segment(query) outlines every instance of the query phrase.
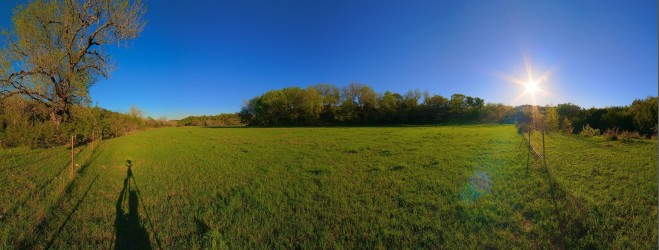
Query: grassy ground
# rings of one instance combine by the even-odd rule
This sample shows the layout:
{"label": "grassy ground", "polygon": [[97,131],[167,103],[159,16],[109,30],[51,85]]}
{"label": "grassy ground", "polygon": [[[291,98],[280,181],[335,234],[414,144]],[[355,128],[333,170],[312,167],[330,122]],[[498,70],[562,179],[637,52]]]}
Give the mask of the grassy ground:
{"label": "grassy ground", "polygon": [[74,179],[69,180],[67,148],[43,150],[15,149],[0,151],[0,181],[8,192],[0,194],[0,246],[36,248],[101,248],[133,246],[160,248],[242,247],[364,248],[387,247],[508,248],[512,245],[523,248],[618,246],[624,248],[649,248],[657,246],[657,141],[643,141],[627,143],[575,136],[552,135],[547,138],[548,169],[537,159],[531,158],[527,168],[527,148],[512,125],[457,125],[432,127],[323,128],[163,128],[106,141],[94,150],[82,148],[77,157],[80,165]]}

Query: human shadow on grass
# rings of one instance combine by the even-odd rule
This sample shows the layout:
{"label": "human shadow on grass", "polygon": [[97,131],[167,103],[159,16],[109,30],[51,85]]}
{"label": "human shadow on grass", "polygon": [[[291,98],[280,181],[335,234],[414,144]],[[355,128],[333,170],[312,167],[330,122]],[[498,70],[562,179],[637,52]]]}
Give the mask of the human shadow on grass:
{"label": "human shadow on grass", "polygon": [[[115,234],[114,249],[153,249],[150,237],[145,225],[140,219],[139,210],[140,202],[144,203],[141,198],[140,192],[132,172],[132,161],[127,159],[126,164],[128,168],[126,177],[124,180],[124,184],[116,204]],[[147,219],[151,225],[153,231],[153,226],[146,208],[142,206]],[[153,232],[158,247],[161,248],[155,230]],[[126,202],[128,207],[127,211],[123,209]]]}

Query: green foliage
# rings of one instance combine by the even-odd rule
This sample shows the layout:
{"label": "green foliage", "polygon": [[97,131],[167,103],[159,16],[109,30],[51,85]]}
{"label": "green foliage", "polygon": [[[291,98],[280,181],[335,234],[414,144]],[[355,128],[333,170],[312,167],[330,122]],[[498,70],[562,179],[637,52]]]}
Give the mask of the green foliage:
{"label": "green foliage", "polygon": [[416,90],[410,90],[403,95],[389,91],[379,94],[366,84],[352,83],[340,89],[332,84],[320,84],[302,89],[298,87],[271,90],[260,96],[254,97],[244,105],[238,115],[242,123],[253,126],[303,126],[326,125],[431,124],[446,122],[471,122],[475,121],[491,123],[517,123],[520,127],[532,122],[532,127],[540,128],[541,123],[549,131],[563,131],[567,133],[579,133],[586,126],[603,131],[614,128],[628,131],[637,131],[648,138],[657,133],[657,97],[649,97],[643,100],[635,100],[632,106],[583,109],[572,103],[560,104],[555,107],[542,107],[527,105],[513,107],[500,104],[484,104],[484,99],[454,93],[449,100],[441,95],[433,95]]}
{"label": "green foliage", "polygon": [[560,122],[558,113],[555,107],[547,107],[545,116],[544,120],[547,131],[558,131],[560,126]]}
{"label": "green foliage", "polygon": [[491,116],[486,119],[481,119],[482,112],[484,107],[484,100],[480,98],[467,96],[461,94],[453,95],[451,100],[439,95],[430,95],[419,90],[410,90],[404,95],[387,91],[383,94],[377,94],[369,85],[358,83],[352,83],[339,90],[336,86],[328,84],[320,84],[302,89],[298,87],[271,90],[260,96],[253,98],[244,105],[239,113],[242,122],[255,126],[303,126],[344,124],[348,125],[357,124],[398,124],[402,123],[423,124],[451,121],[457,122],[462,121],[512,122],[514,115],[511,107],[500,105],[496,105],[488,107]]}
{"label": "green foliage", "polygon": [[514,108],[500,103],[489,103],[483,106],[481,119],[485,122],[496,123],[494,122],[514,123],[516,113]]}
{"label": "green foliage", "polygon": [[0,147],[6,147],[27,146],[44,148],[68,143],[71,135],[78,135],[78,143],[84,143],[91,140],[92,132],[94,132],[96,139],[103,138],[113,138],[151,126],[159,127],[167,124],[162,122],[157,122],[149,124],[142,118],[127,114],[122,114],[96,107],[87,107],[79,105],[71,106],[67,122],[58,125],[50,121],[49,110],[44,104],[18,96],[12,96],[1,101],[0,110]]}
{"label": "green foliage", "polygon": [[52,1],[31,1],[25,6],[19,6],[14,10],[12,18],[12,29],[4,34],[3,46],[0,50],[0,98],[19,95],[43,105],[50,110],[50,120],[57,125],[71,117],[69,108],[73,105],[87,105],[89,101],[89,88],[101,77],[107,78],[112,69],[112,63],[105,47],[110,44],[127,46],[129,41],[139,36],[145,24],[143,17],[145,9],[140,1],[118,0],[83,1],[78,0],[64,1],[54,0]]}
{"label": "green foliage", "polygon": [[658,97],[648,97],[643,100],[635,100],[630,107],[630,111],[633,115],[634,123],[638,129],[638,132],[645,135],[649,137],[653,135],[657,134],[657,123],[659,119],[657,113],[659,108],[658,105]]}
{"label": "green foliage", "polygon": [[178,125],[183,126],[240,126],[245,125],[241,121],[239,114],[221,114],[213,116],[189,116],[185,118],[178,121]]}
{"label": "green foliage", "polygon": [[[654,134],[656,134],[658,121],[657,112],[657,97],[648,97],[644,99],[637,99],[630,106],[598,108],[583,109],[576,105],[570,103],[566,104],[558,104],[557,110],[560,120],[565,120],[565,118],[571,121],[571,125],[575,128],[575,133],[580,133],[581,129],[587,124],[591,127],[603,131],[614,129],[622,131],[635,131],[649,139]],[[560,127],[564,130],[566,128]]]}
{"label": "green foliage", "polygon": [[574,132],[573,126],[572,123],[568,117],[564,117],[562,122],[561,125],[561,129],[564,133],[571,134]]}
{"label": "green foliage", "polygon": [[339,88],[330,84],[326,84],[320,83],[314,86],[319,95],[322,99],[322,109],[320,115],[320,123],[327,123],[331,122],[335,120],[337,115],[337,109],[340,102],[341,97]]}
{"label": "green foliage", "polygon": [[[542,161],[532,158],[527,169],[527,148],[520,144],[521,138],[510,125],[458,125],[454,126],[330,128],[166,128],[146,131],[105,141],[94,150],[80,145],[76,158],[82,167],[73,180],[68,179],[68,150],[65,146],[46,149],[13,148],[0,150],[0,182],[8,192],[0,192],[0,238],[1,248],[103,249],[115,244],[115,233],[125,231],[118,219],[117,205],[127,174],[126,161],[131,160],[133,182],[130,189],[137,190],[136,215],[149,236],[151,247],[167,249],[211,248],[449,248],[518,248],[551,247],[645,249],[657,246],[657,174],[656,141],[644,140],[633,143],[623,143],[556,133],[546,135],[549,172],[545,170]],[[539,141],[540,135],[535,133],[532,141]]]}

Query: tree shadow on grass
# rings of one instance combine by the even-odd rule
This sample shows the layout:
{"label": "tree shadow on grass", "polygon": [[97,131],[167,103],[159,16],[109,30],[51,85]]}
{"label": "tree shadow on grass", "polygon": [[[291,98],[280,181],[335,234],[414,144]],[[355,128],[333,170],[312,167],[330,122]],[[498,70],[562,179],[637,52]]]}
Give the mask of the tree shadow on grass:
{"label": "tree shadow on grass", "polygon": [[[149,234],[143,222],[141,221],[139,213],[139,203],[142,201],[139,189],[132,173],[132,161],[127,159],[126,164],[128,168],[126,177],[124,180],[124,185],[119,195],[116,205],[115,234],[114,249],[151,249],[153,248]],[[155,230],[153,232],[157,245],[161,249]],[[149,222],[150,218],[145,207],[142,207]],[[127,211],[123,209],[127,203]],[[153,224],[151,223],[151,227],[153,230]]]}

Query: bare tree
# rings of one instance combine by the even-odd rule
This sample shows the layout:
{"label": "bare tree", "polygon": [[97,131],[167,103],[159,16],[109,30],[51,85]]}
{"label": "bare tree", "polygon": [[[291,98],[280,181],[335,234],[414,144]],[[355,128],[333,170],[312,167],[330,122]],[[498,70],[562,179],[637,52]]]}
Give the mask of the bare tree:
{"label": "bare tree", "polygon": [[143,117],[143,111],[141,109],[134,105],[131,105],[130,109],[128,114],[136,118],[138,118],[142,119]]}
{"label": "bare tree", "polygon": [[50,110],[50,119],[57,125],[68,118],[71,104],[89,102],[88,90],[99,77],[107,78],[113,67],[109,56],[104,49],[109,44],[128,47],[129,41],[139,36],[145,25],[143,18],[146,9],[139,0],[53,0],[48,2],[42,1],[35,1],[14,10],[12,31],[3,31],[6,47],[0,49],[0,98],[15,95],[23,95],[46,105]]}

